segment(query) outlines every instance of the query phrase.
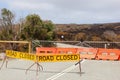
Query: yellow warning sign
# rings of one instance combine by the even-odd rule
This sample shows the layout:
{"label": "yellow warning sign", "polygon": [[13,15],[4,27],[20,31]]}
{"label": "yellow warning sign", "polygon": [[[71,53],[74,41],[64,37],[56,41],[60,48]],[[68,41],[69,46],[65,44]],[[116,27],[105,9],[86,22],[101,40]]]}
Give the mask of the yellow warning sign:
{"label": "yellow warning sign", "polygon": [[20,59],[30,60],[34,61],[43,62],[56,62],[69,61],[79,61],[80,59],[80,55],[78,54],[39,54],[41,55],[32,54],[21,52],[9,50],[6,50],[6,54],[8,57]]}
{"label": "yellow warning sign", "polygon": [[56,62],[69,61],[79,61],[80,59],[79,54],[51,54],[47,55],[43,55],[37,56],[38,63],[39,62]]}
{"label": "yellow warning sign", "polygon": [[13,58],[22,59],[29,60],[36,61],[36,55],[34,54],[32,54],[21,52],[9,50],[6,50],[6,55],[9,57]]}

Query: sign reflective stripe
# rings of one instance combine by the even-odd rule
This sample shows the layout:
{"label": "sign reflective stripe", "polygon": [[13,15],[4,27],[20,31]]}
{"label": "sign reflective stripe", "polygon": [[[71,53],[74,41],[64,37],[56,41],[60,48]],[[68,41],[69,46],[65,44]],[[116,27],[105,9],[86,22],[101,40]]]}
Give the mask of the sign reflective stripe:
{"label": "sign reflective stripe", "polygon": [[9,50],[6,50],[6,54],[8,57],[20,59],[30,60],[34,61],[43,62],[55,62],[68,61],[79,61],[80,59],[80,55],[78,54],[39,54],[41,55],[32,54],[21,52]]}

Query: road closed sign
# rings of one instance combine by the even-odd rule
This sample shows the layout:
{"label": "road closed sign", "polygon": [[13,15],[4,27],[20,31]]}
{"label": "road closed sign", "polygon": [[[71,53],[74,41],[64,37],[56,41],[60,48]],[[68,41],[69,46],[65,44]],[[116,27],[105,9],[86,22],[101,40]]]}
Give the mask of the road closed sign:
{"label": "road closed sign", "polygon": [[31,54],[23,52],[14,51],[10,50],[6,50],[6,56],[9,57],[13,58],[22,59],[29,60],[36,61],[36,55],[35,54]]}
{"label": "road closed sign", "polygon": [[79,61],[80,59],[80,58],[79,54],[52,54],[46,55],[48,54],[44,55],[42,54],[38,56],[37,57],[38,62],[55,62],[68,61]]}
{"label": "road closed sign", "polygon": [[6,53],[7,57],[15,58],[20,59],[30,60],[34,61],[43,62],[56,62],[69,61],[79,61],[80,59],[80,55],[78,54],[38,54],[40,55],[25,53],[26,52],[21,52],[9,50],[6,50]]}

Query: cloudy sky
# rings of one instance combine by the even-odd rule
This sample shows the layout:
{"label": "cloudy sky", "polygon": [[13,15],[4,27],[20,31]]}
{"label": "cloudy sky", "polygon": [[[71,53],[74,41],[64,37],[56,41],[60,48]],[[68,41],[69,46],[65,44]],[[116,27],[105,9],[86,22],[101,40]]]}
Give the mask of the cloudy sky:
{"label": "cloudy sky", "polygon": [[24,17],[29,14],[31,14],[35,13],[40,15],[41,19],[46,20],[50,20],[54,23],[71,23],[84,24],[101,23],[119,22],[120,22],[120,0],[0,0],[0,9],[5,8],[9,9],[10,10],[15,13],[17,18]]}

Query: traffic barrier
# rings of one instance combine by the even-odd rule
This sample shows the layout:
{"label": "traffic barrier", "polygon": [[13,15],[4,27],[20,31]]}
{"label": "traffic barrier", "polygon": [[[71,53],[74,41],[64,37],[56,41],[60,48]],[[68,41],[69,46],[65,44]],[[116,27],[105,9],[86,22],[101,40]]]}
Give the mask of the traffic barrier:
{"label": "traffic barrier", "polygon": [[84,47],[78,48],[60,48],[50,47],[52,48],[44,47],[39,47],[41,48],[37,47],[36,50],[36,55],[48,54],[47,55],[49,54],[47,53],[54,54],[80,54],[80,58],[83,59],[90,59],[105,60],[120,60],[120,50],[118,49],[110,49],[96,48],[84,48],[86,47],[82,48]]}
{"label": "traffic barrier", "polygon": [[40,62],[60,62],[73,61],[79,61],[80,59],[80,58],[79,54],[39,54],[41,55],[37,56],[37,61]]}
{"label": "traffic barrier", "polygon": [[77,51],[78,54],[79,52],[81,59],[95,59],[96,57],[96,53],[97,55],[98,49],[96,48],[78,48]]}
{"label": "traffic barrier", "polygon": [[[37,65],[36,70],[36,75],[38,75],[38,73],[40,70],[40,69],[44,70],[43,69],[42,65],[39,64],[39,62],[58,62],[73,61],[79,61],[79,62],[76,63],[77,65],[79,63],[79,66],[82,66],[80,65],[80,55],[78,54],[46,54],[46,52],[43,54],[38,54],[40,53],[36,54],[32,54],[23,52],[21,52],[10,50],[6,50],[6,56],[9,57],[18,59],[31,60],[35,62],[36,63],[34,63],[29,67],[26,69],[26,75],[29,69],[30,71],[30,68],[36,64]],[[6,60],[4,60],[0,68],[1,69],[3,65]],[[44,48],[43,52],[44,50],[47,51],[49,50],[45,50],[49,48],[44,49],[46,48]],[[81,72],[81,69],[80,70]]]}
{"label": "traffic barrier", "polygon": [[119,60],[120,52],[120,50],[118,49],[105,49],[99,48],[98,51],[96,59],[99,60]]}
{"label": "traffic barrier", "polygon": [[41,55],[41,53],[45,53],[58,54],[79,54],[80,52],[80,57],[83,59],[95,59],[97,51],[97,49],[95,48],[58,48],[50,47],[52,48],[42,47],[37,47],[36,49],[36,53],[37,55]]}
{"label": "traffic barrier", "polygon": [[36,61],[36,55],[35,54],[31,54],[23,52],[21,52],[10,50],[6,50],[6,56],[9,57],[14,58],[27,60]]}
{"label": "traffic barrier", "polygon": [[50,47],[52,48],[44,47],[37,47],[36,50],[36,54],[38,57],[37,56],[38,62],[41,61],[45,61],[43,62],[49,61],[47,62],[52,61],[54,62],[59,61],[68,61],[81,60],[79,59],[80,55],[75,53],[77,52],[77,48],[58,48]]}
{"label": "traffic barrier", "polygon": [[80,59],[79,54],[39,54],[41,55],[35,54],[31,54],[23,52],[14,51],[10,50],[6,50],[6,56],[9,57],[19,59],[29,60],[37,62],[55,62],[68,61],[79,61]]}

